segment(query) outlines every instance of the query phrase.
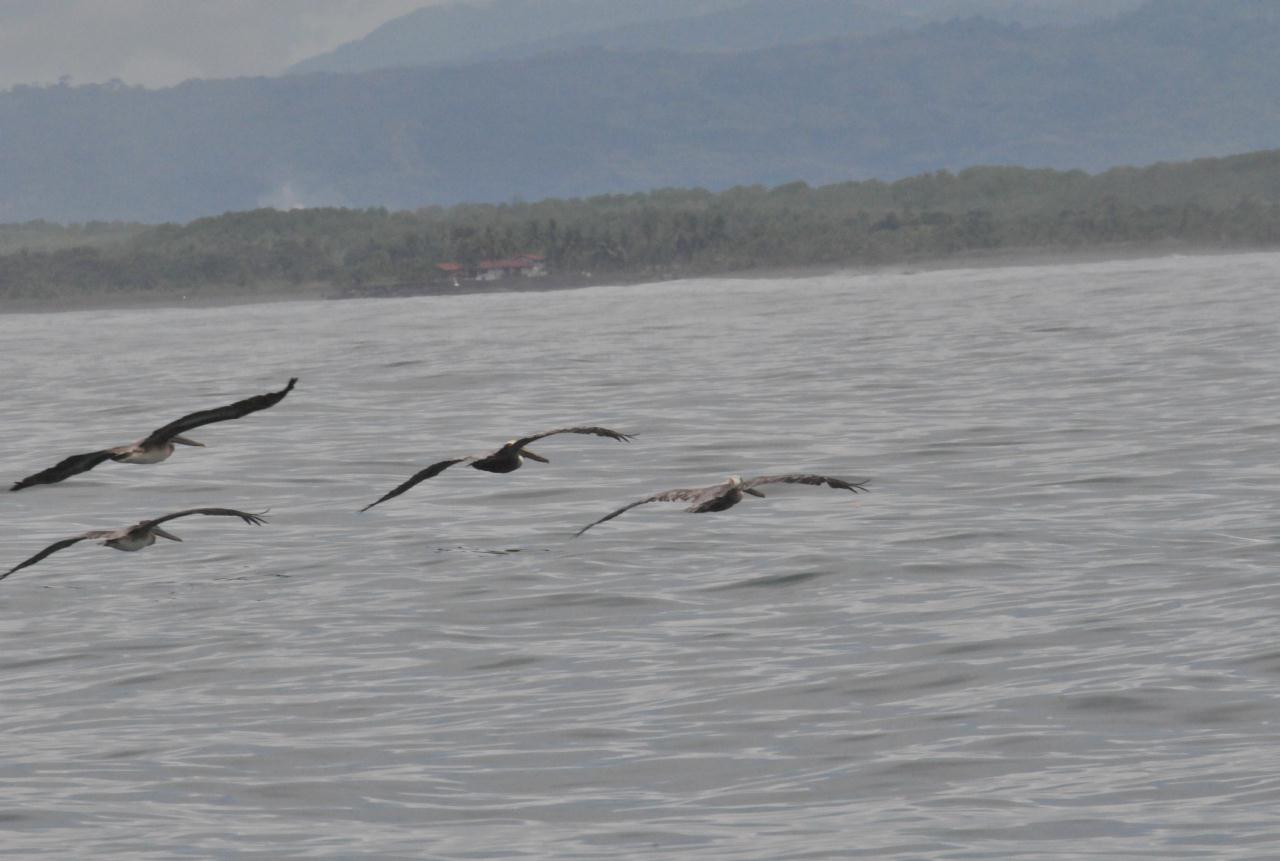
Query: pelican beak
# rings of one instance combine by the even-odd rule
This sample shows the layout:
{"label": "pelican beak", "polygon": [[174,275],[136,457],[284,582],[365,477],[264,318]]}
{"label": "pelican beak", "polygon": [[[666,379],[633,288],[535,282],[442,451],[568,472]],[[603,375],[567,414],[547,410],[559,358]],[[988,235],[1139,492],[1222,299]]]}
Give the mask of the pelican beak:
{"label": "pelican beak", "polygon": [[550,461],[544,457],[538,455],[527,449],[525,449],[520,453],[524,456],[535,461],[543,463],[550,463]]}
{"label": "pelican beak", "polygon": [[204,447],[204,444],[182,436],[175,436],[171,438],[171,442],[189,446]]}
{"label": "pelican beak", "polygon": [[744,488],[742,492],[761,498],[765,498],[765,494],[762,492],[753,488]]}
{"label": "pelican beak", "polygon": [[158,527],[153,527],[154,534],[176,542],[182,542],[182,539]]}

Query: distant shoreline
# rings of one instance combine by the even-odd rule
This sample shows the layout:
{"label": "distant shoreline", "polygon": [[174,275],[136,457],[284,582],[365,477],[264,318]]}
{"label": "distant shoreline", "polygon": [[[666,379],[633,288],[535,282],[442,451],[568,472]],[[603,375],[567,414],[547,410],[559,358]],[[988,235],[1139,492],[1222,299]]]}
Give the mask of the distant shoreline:
{"label": "distant shoreline", "polygon": [[421,291],[399,292],[384,296],[363,295],[342,296],[342,289],[331,284],[268,290],[203,291],[192,296],[144,291],[115,291],[111,293],[87,293],[82,301],[43,302],[24,300],[0,303],[0,314],[76,312],[144,308],[211,308],[321,300],[339,303],[350,299],[413,298],[499,293],[525,293],[559,291],[601,286],[636,286],[692,280],[753,280],[818,278],[839,274],[865,275],[899,271],[910,272],[1024,266],[1047,266],[1166,257],[1172,255],[1207,256],[1265,252],[1277,249],[1263,246],[1230,248],[1214,247],[1192,247],[1171,242],[1145,245],[1119,245],[1071,250],[1042,248],[973,250],[937,257],[901,260],[879,264],[820,264],[765,267],[715,272],[673,272],[669,277],[621,273],[599,276],[579,274],[551,275],[539,279],[514,278],[491,282],[463,281],[459,285],[423,284]]}

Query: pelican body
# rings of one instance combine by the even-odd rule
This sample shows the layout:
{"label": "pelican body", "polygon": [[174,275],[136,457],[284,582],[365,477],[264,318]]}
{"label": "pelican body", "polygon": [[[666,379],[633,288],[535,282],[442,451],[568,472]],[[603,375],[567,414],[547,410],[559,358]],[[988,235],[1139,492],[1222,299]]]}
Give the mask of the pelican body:
{"label": "pelican body", "polygon": [[208,424],[240,418],[250,413],[271,407],[285,397],[297,382],[297,378],[291,378],[283,390],[250,397],[222,407],[199,411],[182,417],[154,431],[149,435],[131,444],[68,457],[54,466],[15,482],[9,490],[16,491],[38,484],[55,483],[77,474],[88,471],[108,460],[116,462],[138,464],[154,464],[168,459],[179,445],[203,447],[203,444],[183,435],[184,432]]}
{"label": "pelican body", "polygon": [[745,480],[736,475],[729,477],[724,483],[702,488],[674,489],[659,493],[622,507],[591,523],[574,534],[576,538],[594,526],[617,517],[635,507],[652,502],[667,501],[683,501],[693,503],[683,510],[692,513],[704,513],[725,511],[737,505],[747,495],[764,498],[765,494],[756,488],[760,485],[774,483],[794,483],[819,486],[823,485],[856,493],[866,491],[867,480],[853,482],[829,476],[809,474],[784,474],[757,477]]}
{"label": "pelican body", "polygon": [[431,465],[416,473],[407,480],[371,504],[362,508],[362,512],[403,493],[424,480],[431,478],[454,465],[464,463],[478,470],[494,473],[510,473],[520,468],[527,459],[542,463],[551,463],[548,459],[529,450],[527,446],[534,441],[557,434],[568,433],[596,435],[629,443],[633,436],[598,426],[576,426],[551,430],[510,440],[497,450],[489,454],[445,460]]}
{"label": "pelican body", "polygon": [[263,515],[222,508],[199,508],[180,511],[156,518],[142,521],[134,525],[113,530],[96,530],[56,542],[23,562],[0,575],[0,581],[21,569],[35,564],[51,554],[84,540],[93,540],[105,546],[121,551],[134,552],[155,544],[158,536],[180,543],[181,538],[163,529],[160,525],[171,520],[196,514],[214,516],[235,516],[252,525],[260,525],[265,522]]}
{"label": "pelican body", "polygon": [[140,440],[130,445],[110,448],[110,459],[116,462],[139,464],[150,464],[162,462],[170,457],[176,449],[176,444],[199,447],[204,447],[204,444],[182,436],[176,436],[157,444],[148,444],[148,439]]}
{"label": "pelican body", "polygon": [[494,453],[471,461],[469,465],[473,468],[483,471],[502,474],[513,472],[522,466],[526,458],[541,463],[550,463],[548,459],[528,450],[512,447],[518,440],[511,440],[501,449]]}
{"label": "pelican body", "polygon": [[744,494],[749,494],[764,498],[764,493],[752,488],[744,487],[742,479],[737,476],[732,476],[723,484],[710,488],[711,492],[685,510],[689,512],[698,513],[717,512],[727,510],[742,501]]}
{"label": "pelican body", "polygon": [[[100,541],[105,546],[122,551],[131,552],[143,549],[156,543],[157,537],[163,537],[169,540],[180,542],[183,540],[157,526],[154,526],[150,529],[133,529],[123,530],[125,534],[114,537],[110,537]],[[117,530],[108,534],[114,534],[122,530]]]}

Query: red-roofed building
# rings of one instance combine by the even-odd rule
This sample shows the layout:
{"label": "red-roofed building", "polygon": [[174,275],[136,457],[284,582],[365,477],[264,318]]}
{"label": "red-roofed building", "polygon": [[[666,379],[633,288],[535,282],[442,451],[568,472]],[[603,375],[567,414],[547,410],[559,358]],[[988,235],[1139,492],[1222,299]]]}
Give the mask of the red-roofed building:
{"label": "red-roofed building", "polygon": [[538,254],[522,254],[511,258],[488,260],[481,261],[478,265],[477,280],[499,280],[503,278],[516,276],[529,277],[540,277],[547,274],[544,255]]}

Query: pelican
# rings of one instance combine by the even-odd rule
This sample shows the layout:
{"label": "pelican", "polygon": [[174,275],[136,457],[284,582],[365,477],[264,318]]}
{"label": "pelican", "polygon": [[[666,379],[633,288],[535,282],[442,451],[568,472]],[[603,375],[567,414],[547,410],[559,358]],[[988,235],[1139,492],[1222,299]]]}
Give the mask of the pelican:
{"label": "pelican", "polygon": [[702,488],[668,490],[637,501],[616,510],[579,530],[574,537],[579,536],[594,526],[617,517],[631,509],[650,502],[671,502],[680,501],[693,503],[685,511],[694,513],[717,512],[726,510],[738,504],[745,494],[763,498],[766,494],[756,489],[759,485],[775,483],[790,483],[812,485],[824,485],[838,489],[845,489],[855,493],[866,490],[867,480],[853,482],[833,477],[811,474],[783,474],[762,476],[744,480],[738,475],[730,476],[724,483]]}
{"label": "pelican", "polygon": [[68,457],[55,465],[14,483],[9,490],[16,491],[38,484],[59,482],[71,476],[88,471],[107,460],[126,463],[151,464],[166,460],[175,451],[175,444],[203,447],[203,444],[182,435],[186,431],[212,423],[235,419],[275,405],[293,389],[298,378],[290,378],[284,389],[247,398],[222,407],[198,411],[182,417],[154,431],[150,435],[131,444]]}
{"label": "pelican", "polygon": [[265,522],[262,515],[224,508],[198,508],[180,511],[149,520],[144,520],[132,526],[111,530],[96,530],[56,542],[0,575],[0,581],[19,570],[35,564],[51,554],[84,540],[95,540],[102,545],[123,551],[138,551],[155,543],[158,536],[181,543],[182,539],[161,528],[160,524],[179,518],[196,514],[218,516],[235,516],[252,525],[259,525]]}
{"label": "pelican", "polygon": [[533,442],[553,435],[565,433],[590,434],[628,442],[633,436],[602,427],[592,426],[579,426],[555,429],[510,440],[497,450],[489,454],[440,461],[417,472],[406,481],[360,511],[362,512],[405,492],[417,484],[438,474],[456,464],[465,463],[478,470],[496,473],[509,473],[521,467],[526,458],[543,463],[550,463],[548,459],[529,450],[525,447]]}

